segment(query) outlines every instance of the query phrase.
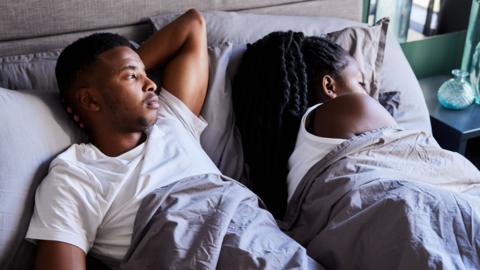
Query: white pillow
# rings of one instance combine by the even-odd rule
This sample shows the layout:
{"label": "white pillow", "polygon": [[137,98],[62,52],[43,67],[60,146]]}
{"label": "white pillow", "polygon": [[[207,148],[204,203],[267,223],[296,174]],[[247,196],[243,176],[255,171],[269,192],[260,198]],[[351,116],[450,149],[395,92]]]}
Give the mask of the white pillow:
{"label": "white pillow", "polygon": [[[36,187],[47,173],[49,164],[53,157],[61,152],[74,142],[82,141],[84,137],[80,130],[68,118],[62,107],[57,93],[50,91],[16,91],[0,88],[0,122],[3,126],[0,130],[0,229],[0,262],[3,266],[20,249],[26,244],[23,239],[27,229],[33,209],[34,196]],[[29,262],[28,258],[18,258]],[[17,260],[17,264],[22,262]]]}

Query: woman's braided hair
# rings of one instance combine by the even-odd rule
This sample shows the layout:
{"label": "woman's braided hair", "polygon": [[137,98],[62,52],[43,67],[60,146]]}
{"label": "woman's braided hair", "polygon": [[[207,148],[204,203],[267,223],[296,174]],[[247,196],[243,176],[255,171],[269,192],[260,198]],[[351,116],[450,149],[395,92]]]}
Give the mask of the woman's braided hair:
{"label": "woman's braided hair", "polygon": [[287,196],[287,188],[286,177],[288,173],[287,161],[294,148],[301,118],[308,106],[320,100],[312,101],[313,91],[318,91],[319,80],[325,73],[340,79],[340,73],[348,63],[348,53],[335,43],[327,39],[319,37],[305,37],[301,32],[288,32],[273,32],[253,44],[249,44],[240,64],[232,83],[233,103],[237,126],[241,134],[245,159],[248,166],[248,176],[251,187],[264,201],[274,215],[278,218],[282,216],[286,208]]}

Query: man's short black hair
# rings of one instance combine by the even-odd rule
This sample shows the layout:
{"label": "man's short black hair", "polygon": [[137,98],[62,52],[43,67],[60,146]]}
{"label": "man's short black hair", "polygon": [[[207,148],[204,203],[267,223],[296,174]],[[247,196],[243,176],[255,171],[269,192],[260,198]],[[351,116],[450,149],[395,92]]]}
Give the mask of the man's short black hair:
{"label": "man's short black hair", "polygon": [[63,98],[66,98],[73,85],[80,74],[85,71],[93,65],[100,54],[115,47],[126,46],[134,50],[135,50],[134,46],[125,38],[117,34],[109,33],[97,33],[77,40],[65,48],[60,55],[57,62],[55,71],[58,87]]}

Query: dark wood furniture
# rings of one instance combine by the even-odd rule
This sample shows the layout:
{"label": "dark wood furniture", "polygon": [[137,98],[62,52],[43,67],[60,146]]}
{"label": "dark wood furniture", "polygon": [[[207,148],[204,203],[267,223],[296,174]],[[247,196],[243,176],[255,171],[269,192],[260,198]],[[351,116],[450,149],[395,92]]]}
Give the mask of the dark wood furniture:
{"label": "dark wood furniture", "polygon": [[465,156],[478,167],[480,167],[480,105],[474,104],[463,110],[456,111],[443,108],[439,103],[436,96],[437,90],[443,82],[451,78],[451,76],[443,75],[424,78],[419,80],[428,108],[432,125],[433,136],[443,148],[460,153]]}

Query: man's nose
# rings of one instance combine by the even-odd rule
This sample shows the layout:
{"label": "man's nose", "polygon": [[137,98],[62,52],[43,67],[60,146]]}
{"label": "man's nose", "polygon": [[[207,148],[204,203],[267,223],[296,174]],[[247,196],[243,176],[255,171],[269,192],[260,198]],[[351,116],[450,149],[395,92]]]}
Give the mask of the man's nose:
{"label": "man's nose", "polygon": [[156,91],[157,87],[157,85],[152,80],[145,76],[145,78],[144,89],[142,89],[146,92],[152,92]]}

